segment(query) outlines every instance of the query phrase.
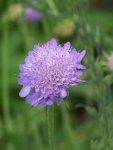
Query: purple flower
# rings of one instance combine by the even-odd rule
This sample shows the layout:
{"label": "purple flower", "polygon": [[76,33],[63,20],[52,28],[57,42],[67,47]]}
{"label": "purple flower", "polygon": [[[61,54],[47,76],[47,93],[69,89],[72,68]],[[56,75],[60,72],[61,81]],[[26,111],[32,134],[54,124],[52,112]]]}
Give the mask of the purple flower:
{"label": "purple flower", "polygon": [[35,22],[41,19],[42,16],[41,13],[34,9],[29,7],[28,6],[25,10],[25,17],[28,23],[29,22]]}
{"label": "purple flower", "polygon": [[108,58],[108,67],[112,72],[113,70],[113,52]]}
{"label": "purple flower", "polygon": [[19,67],[20,69],[20,73],[18,79],[19,84],[23,86],[19,94],[20,97],[26,97],[26,102],[33,106],[36,106],[40,104],[43,106],[49,106],[53,104],[55,102],[56,102],[58,106],[60,104],[62,99],[68,97],[67,87],[71,86],[75,86],[82,82],[84,82],[78,78],[83,74],[82,70],[86,68],[81,63],[81,62],[86,53],[85,49],[80,53],[75,50],[75,49],[71,48],[70,42],[65,43],[63,46],[57,44],[57,41],[54,39],[52,39],[46,43],[42,45],[35,45],[32,51],[29,52],[27,57],[25,59],[25,64],[21,64]]}

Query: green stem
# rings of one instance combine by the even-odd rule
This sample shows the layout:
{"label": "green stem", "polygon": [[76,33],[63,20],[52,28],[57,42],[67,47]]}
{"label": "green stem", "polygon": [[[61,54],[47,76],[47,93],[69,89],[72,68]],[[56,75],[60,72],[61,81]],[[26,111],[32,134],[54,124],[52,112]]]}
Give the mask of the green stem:
{"label": "green stem", "polygon": [[67,137],[68,143],[69,141],[70,149],[72,150],[76,150],[77,149],[77,145],[74,139],[73,131],[72,131],[71,127],[67,113],[67,111],[64,103],[62,103],[61,108],[63,117],[63,121],[65,133]]}
{"label": "green stem", "polygon": [[48,128],[49,142],[50,150],[55,150],[55,141],[54,137],[55,139],[54,134],[54,104],[53,106],[47,107],[47,112],[48,124]]}
{"label": "green stem", "polygon": [[103,92],[106,94],[103,98],[103,109],[102,107],[103,111],[103,115],[105,124],[104,125],[105,132],[105,136],[108,140],[110,138],[109,125],[108,120],[108,116],[106,111],[107,103],[106,105],[107,95],[108,97],[107,93],[108,95],[107,88],[105,88]]}

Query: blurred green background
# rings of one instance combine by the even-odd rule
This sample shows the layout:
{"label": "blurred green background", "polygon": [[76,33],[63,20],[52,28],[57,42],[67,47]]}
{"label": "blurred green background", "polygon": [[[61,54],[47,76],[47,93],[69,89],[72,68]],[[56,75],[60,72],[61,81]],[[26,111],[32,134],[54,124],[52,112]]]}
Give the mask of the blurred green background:
{"label": "blurred green background", "polygon": [[[82,85],[74,87],[69,89],[70,95],[67,101],[63,102],[59,107],[55,106],[55,134],[56,150],[113,150],[113,146],[112,142],[113,138],[112,134],[113,126],[113,100],[112,96],[113,84],[113,76],[108,64],[108,59],[113,51],[113,2],[109,0],[59,0],[0,0],[0,43],[1,59],[0,68],[1,72],[0,85],[0,99],[0,150],[49,150],[47,126],[47,115],[46,108],[39,106],[35,108],[32,107],[27,104],[24,99],[19,98],[18,94],[21,88],[18,84],[17,79],[19,71],[19,64],[24,63],[24,59],[29,50],[32,50],[33,46],[38,43],[43,43],[55,37],[61,45],[62,44],[69,40],[73,46],[78,50],[87,49],[87,55],[83,62],[87,67],[87,68],[83,77],[87,82]],[[41,18],[30,23],[26,18],[25,10],[28,6],[36,10],[42,14]]]}

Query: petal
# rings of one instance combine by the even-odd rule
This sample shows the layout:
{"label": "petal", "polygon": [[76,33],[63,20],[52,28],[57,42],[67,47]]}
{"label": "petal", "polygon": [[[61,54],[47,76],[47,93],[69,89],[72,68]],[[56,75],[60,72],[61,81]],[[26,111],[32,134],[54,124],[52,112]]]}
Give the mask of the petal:
{"label": "petal", "polygon": [[57,99],[56,102],[58,107],[61,103],[61,99]]}
{"label": "petal", "polygon": [[66,90],[65,89],[61,89],[60,94],[60,98],[64,98],[68,96],[68,94]]}
{"label": "petal", "polygon": [[77,80],[76,82],[79,83],[85,83],[87,81],[78,79]]}
{"label": "petal", "polygon": [[86,54],[86,50],[83,50],[79,55],[78,59],[77,60],[79,63],[81,61]]}
{"label": "petal", "polygon": [[52,38],[51,40],[46,43],[49,43],[51,45],[57,45],[57,42],[55,38]]}
{"label": "petal", "polygon": [[70,42],[66,42],[63,47],[65,50],[69,50],[71,46]]}
{"label": "petal", "polygon": [[29,85],[26,85],[28,86],[23,87],[20,92],[19,95],[21,97],[25,97],[29,94],[31,89]]}
{"label": "petal", "polygon": [[35,107],[36,106],[39,104],[40,94],[40,92],[36,92],[38,93],[33,93],[28,96],[27,95],[26,101],[27,103]]}
{"label": "petal", "polygon": [[72,57],[73,61],[77,63],[78,62],[77,58],[78,60],[79,53],[75,50],[77,49],[72,49],[70,55]]}
{"label": "petal", "polygon": [[80,84],[76,83],[72,83],[72,84],[69,85],[71,86],[78,86]]}
{"label": "petal", "polygon": [[38,103],[44,107],[48,106],[47,105],[45,99],[43,99]]}
{"label": "petal", "polygon": [[49,100],[48,100],[46,104],[49,106],[51,106],[53,103],[53,101]]}
{"label": "petal", "polygon": [[77,64],[76,68],[79,69],[85,69],[87,68],[83,65],[79,64]]}
{"label": "petal", "polygon": [[31,62],[30,58],[28,56],[25,58],[25,62],[26,64]]}
{"label": "petal", "polygon": [[70,54],[75,57],[75,58],[79,56],[79,53],[75,50],[77,49],[72,49],[71,53]]}
{"label": "petal", "polygon": [[38,44],[34,45],[33,51],[34,49],[35,51],[39,49],[41,47],[39,46],[41,45]]}
{"label": "petal", "polygon": [[29,77],[24,76],[21,74],[19,74],[18,78],[18,82],[19,84],[24,86],[24,87],[29,84]]}
{"label": "petal", "polygon": [[82,71],[78,71],[77,73],[76,71],[76,76],[79,77],[83,75],[83,72]]}
{"label": "petal", "polygon": [[19,69],[21,72],[24,71],[24,66],[25,65],[21,64],[19,65]]}

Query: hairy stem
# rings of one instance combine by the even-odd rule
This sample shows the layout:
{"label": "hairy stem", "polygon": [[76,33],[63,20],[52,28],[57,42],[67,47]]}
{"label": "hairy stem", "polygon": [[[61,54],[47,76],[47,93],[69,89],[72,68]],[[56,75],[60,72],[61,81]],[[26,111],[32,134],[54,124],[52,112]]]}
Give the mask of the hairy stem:
{"label": "hairy stem", "polygon": [[55,141],[54,137],[55,139],[54,134],[54,104],[53,106],[47,107],[47,111],[48,125],[48,130],[49,142],[50,150],[55,150]]}

